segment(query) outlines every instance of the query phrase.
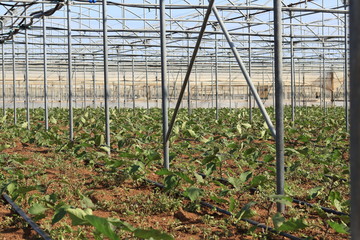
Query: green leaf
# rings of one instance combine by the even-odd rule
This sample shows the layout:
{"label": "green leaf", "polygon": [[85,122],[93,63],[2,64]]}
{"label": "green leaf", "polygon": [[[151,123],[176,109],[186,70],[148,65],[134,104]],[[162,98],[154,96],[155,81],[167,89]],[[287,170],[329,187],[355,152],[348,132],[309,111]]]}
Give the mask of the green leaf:
{"label": "green leaf", "polygon": [[263,161],[268,162],[273,161],[275,159],[273,155],[265,155],[263,159]]}
{"label": "green leaf", "polygon": [[95,227],[95,229],[109,238],[109,239],[114,240],[120,240],[120,239],[116,234],[113,229],[113,227],[112,225],[107,219],[100,217],[92,215],[86,215],[85,218],[91,225]]}
{"label": "green leaf", "polygon": [[80,196],[81,198],[82,207],[87,208],[94,208],[96,207],[94,203],[93,203],[91,199],[81,194]]}
{"label": "green leaf", "polygon": [[312,199],[318,196],[321,191],[323,187],[320,186],[318,187],[313,188],[308,191],[309,197],[308,195],[309,199]]}
{"label": "green leaf", "polygon": [[278,229],[280,231],[296,231],[300,229],[306,228],[307,226],[304,221],[303,219],[290,219],[282,224]]}
{"label": "green leaf", "polygon": [[54,224],[58,222],[66,215],[67,211],[66,210],[70,207],[66,205],[64,205],[56,209],[55,213],[52,219],[52,224]]}
{"label": "green leaf", "polygon": [[217,197],[218,196],[210,196],[210,199],[217,203],[221,204],[225,203],[229,203],[228,202],[226,199]]}
{"label": "green leaf", "polygon": [[248,156],[255,152],[256,150],[256,148],[250,148],[244,151],[244,156]]}
{"label": "green leaf", "polygon": [[166,175],[171,175],[174,173],[169,170],[165,168],[162,169],[161,169],[157,171],[156,170],[156,174],[161,176]]}
{"label": "green leaf", "polygon": [[252,177],[252,173],[251,171],[247,171],[245,172],[244,172],[240,174],[240,178],[239,178],[242,183],[244,183],[249,179]]}
{"label": "green leaf", "polygon": [[195,183],[189,176],[182,172],[175,172],[175,174],[188,183],[193,184]]}
{"label": "green leaf", "polygon": [[241,124],[244,128],[248,129],[252,127],[252,125],[247,123],[243,123]]}
{"label": "green leaf", "polygon": [[132,232],[133,232],[137,229],[134,227],[130,224],[126,222],[119,220],[120,219],[115,219],[109,218],[108,221],[113,225],[125,231]]}
{"label": "green leaf", "polygon": [[199,199],[202,194],[202,190],[198,188],[192,187],[188,187],[190,188],[187,188],[185,192],[184,191],[185,196],[189,197],[189,198],[192,202],[197,200],[198,199]]}
{"label": "green leaf", "polygon": [[232,184],[235,189],[239,190],[241,185],[242,185],[243,182],[239,179],[238,178],[230,177],[229,176],[228,181],[231,185]]}
{"label": "green leaf", "polygon": [[274,225],[277,230],[283,223],[284,223],[285,219],[282,215],[281,213],[277,213],[272,217],[273,223]]}
{"label": "green leaf", "polygon": [[329,221],[326,221],[332,229],[334,229],[336,232],[341,233],[349,233],[349,227],[345,224],[342,222],[343,223],[338,223],[331,220],[327,220]]}
{"label": "green leaf", "polygon": [[171,240],[175,239],[170,235],[165,233],[163,233],[161,231],[153,229],[147,230],[140,229],[136,229],[134,233],[136,237],[144,239],[162,240]]}
{"label": "green leaf", "polygon": [[255,202],[250,202],[248,203],[243,207],[241,209],[235,216],[238,220],[246,218],[250,218],[254,216],[255,215],[253,211],[252,212],[251,207],[255,205],[257,203]]}
{"label": "green leaf", "polygon": [[97,135],[95,138],[95,144],[98,146],[104,145],[105,141],[104,135]]}
{"label": "green leaf", "polygon": [[57,124],[57,119],[56,121],[55,117],[51,116],[49,120],[49,122],[55,125]]}
{"label": "green leaf", "polygon": [[236,206],[235,201],[236,200],[232,197],[230,197],[229,212],[233,212],[234,211]]}
{"label": "green leaf", "polygon": [[29,210],[28,210],[30,214],[36,215],[43,214],[48,208],[41,204],[37,203],[36,203],[32,205]]}
{"label": "green leaf", "polygon": [[267,177],[263,175],[257,175],[259,176],[255,176],[252,180],[250,184],[252,186],[250,187],[255,187],[255,188],[261,185],[267,181]]}
{"label": "green leaf", "polygon": [[203,177],[197,173],[195,171],[194,175],[196,179],[197,182],[200,183],[204,183],[205,182]]}
{"label": "green leaf", "polygon": [[206,164],[206,167],[204,171],[204,174],[207,176],[211,175],[216,169],[216,164],[213,162],[209,162],[211,163]]}
{"label": "green leaf", "polygon": [[291,206],[292,204],[292,198],[284,195],[271,195],[270,198],[274,200],[277,203],[281,203],[287,206]]}
{"label": "green leaf", "polygon": [[151,152],[148,156],[147,154],[147,158],[151,161],[159,160],[161,159],[161,155],[157,152]]}
{"label": "green leaf", "polygon": [[92,210],[90,209],[83,210],[78,208],[69,208],[65,210],[69,215],[72,221],[72,225],[76,226],[77,225],[89,225],[89,223],[85,217],[88,215],[92,215]]}
{"label": "green leaf", "polygon": [[187,131],[191,137],[198,138],[199,137],[192,129],[188,129]]}

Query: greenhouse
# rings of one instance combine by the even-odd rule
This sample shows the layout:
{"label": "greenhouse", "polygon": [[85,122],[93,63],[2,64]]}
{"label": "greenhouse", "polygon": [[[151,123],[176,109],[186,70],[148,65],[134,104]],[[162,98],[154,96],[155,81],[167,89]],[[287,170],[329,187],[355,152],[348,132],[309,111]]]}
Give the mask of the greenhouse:
{"label": "greenhouse", "polygon": [[360,170],[360,129],[359,125],[360,77],[360,19],[357,15],[360,5],[356,0],[218,0],[132,0],[11,0],[0,1],[1,56],[0,93],[0,187],[2,195],[0,202],[0,239],[350,239],[360,239],[360,180],[356,173]]}

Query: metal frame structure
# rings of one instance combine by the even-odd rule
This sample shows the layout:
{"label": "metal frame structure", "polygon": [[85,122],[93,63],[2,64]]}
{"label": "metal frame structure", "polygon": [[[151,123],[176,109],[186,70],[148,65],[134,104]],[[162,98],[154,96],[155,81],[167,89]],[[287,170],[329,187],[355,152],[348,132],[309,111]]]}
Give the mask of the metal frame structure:
{"label": "metal frame structure", "polygon": [[[326,109],[327,104],[345,104],[344,114],[348,120],[347,82],[348,78],[347,11],[346,4],[340,0],[329,1],[319,0],[263,0],[243,1],[235,0],[207,1],[202,0],[196,1],[135,0],[128,4],[123,0],[103,1],[70,0],[48,1],[17,0],[0,2],[2,58],[2,97],[4,113],[12,102],[14,113],[14,124],[17,123],[16,110],[24,99],[28,114],[30,107],[39,107],[38,101],[45,104],[45,128],[48,129],[48,104],[64,99],[68,99],[69,117],[69,139],[73,142],[73,108],[77,106],[75,101],[83,101],[83,107],[90,100],[95,107],[104,104],[106,145],[110,148],[110,107],[119,107],[122,98],[125,107],[155,107],[160,97],[158,93],[160,88],[162,93],[164,167],[169,169],[169,138],[183,97],[187,97],[189,113],[194,106],[191,101],[200,102],[202,107],[211,106],[215,92],[216,119],[220,107],[249,106],[251,120],[252,98],[256,102],[276,142],[277,156],[277,194],[284,195],[284,170],[283,107],[287,102],[292,105],[292,120],[296,115],[295,104],[302,99],[304,103],[321,105]],[[276,127],[273,123],[265,108],[270,94],[274,100]],[[173,118],[168,123],[168,110],[171,106],[175,108]],[[284,212],[284,206],[279,203],[278,212]],[[121,73],[123,77],[123,85],[119,86]],[[195,78],[191,69],[196,66]],[[24,73],[25,85],[20,77]],[[161,87],[157,82],[161,74]],[[180,76],[186,71],[184,80]],[[59,90],[67,88],[67,93]],[[91,68],[91,74],[86,73]]]}

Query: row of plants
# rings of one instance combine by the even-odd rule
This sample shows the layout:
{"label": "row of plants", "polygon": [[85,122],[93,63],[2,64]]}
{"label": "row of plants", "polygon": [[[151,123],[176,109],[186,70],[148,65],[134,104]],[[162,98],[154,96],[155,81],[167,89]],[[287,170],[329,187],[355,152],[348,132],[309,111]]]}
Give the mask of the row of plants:
{"label": "row of plants", "polygon": [[[286,197],[274,195],[275,185],[275,144],[258,110],[254,109],[253,120],[249,121],[247,109],[220,109],[219,120],[215,120],[215,109],[194,109],[190,117],[185,109],[181,110],[170,139],[170,151],[171,169],[167,170],[162,168],[161,110],[129,109],[111,109],[111,147],[105,146],[103,108],[74,109],[75,137],[73,142],[68,142],[68,114],[66,109],[55,108],[50,110],[50,127],[48,131],[44,130],[43,109],[31,109],[30,131],[25,120],[25,109],[18,109],[18,126],[13,126],[11,109],[0,120],[0,162],[2,166],[0,174],[1,190],[6,192],[56,239],[118,239],[127,237],[163,239],[181,238],[181,232],[195,232],[193,236],[227,238],[240,234],[247,236],[272,239],[273,235],[269,231],[256,229],[240,222],[243,218],[256,220],[280,231],[286,231],[305,238],[339,239],[348,237],[349,217],[326,213],[320,207],[308,208],[292,204],[292,198],[308,201],[317,206],[322,206],[349,213],[349,193],[348,134],[345,128],[342,108],[329,108],[326,113],[319,107],[297,108],[296,120],[291,123],[291,108],[285,108]],[[196,230],[182,229],[177,232],[164,223],[157,228],[149,227],[140,217],[174,215],[182,206],[188,211],[203,216],[199,224],[208,224]],[[206,201],[232,212],[233,217],[215,219],[213,212],[202,212],[200,201]],[[95,197],[99,189],[112,196],[125,189],[130,193],[142,190],[146,196],[140,195],[114,198],[108,201]],[[160,182],[166,187],[163,191],[155,190],[145,182],[146,178]],[[287,210],[284,215],[277,213],[275,207],[278,202],[286,203]],[[215,226],[222,226],[223,233],[211,231]],[[274,115],[273,108],[267,108],[270,116]],[[178,200],[179,195],[189,200]],[[140,207],[147,203],[147,208]]]}

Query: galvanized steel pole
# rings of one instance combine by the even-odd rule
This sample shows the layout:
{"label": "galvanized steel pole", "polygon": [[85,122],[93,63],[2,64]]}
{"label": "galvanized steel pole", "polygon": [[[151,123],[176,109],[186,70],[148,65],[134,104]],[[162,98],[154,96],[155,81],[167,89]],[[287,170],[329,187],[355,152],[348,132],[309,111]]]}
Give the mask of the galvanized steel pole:
{"label": "galvanized steel pole", "polygon": [[105,111],[105,129],[106,141],[106,145],[109,149],[109,155],[110,153],[110,125],[109,102],[108,104],[109,99],[109,95],[108,74],[108,45],[107,24],[107,0],[102,0],[102,10],[103,30],[103,47],[104,61],[103,59],[104,67],[104,91]]}
{"label": "galvanized steel pole", "polygon": [[68,45],[67,47],[68,53],[68,101],[69,107],[68,105],[69,111],[69,139],[72,143],[74,141],[73,124],[73,108],[72,103],[73,99],[72,84],[72,52],[71,31],[71,10],[70,6],[71,4],[71,0],[67,0],[67,25]]}
{"label": "galvanized steel pole", "polygon": [[295,79],[294,54],[294,46],[293,35],[293,31],[292,18],[293,20],[292,12],[289,12],[290,16],[290,55],[291,67],[290,71],[291,75],[291,104],[292,112],[291,119],[293,123],[295,119]]}
{"label": "galvanized steel pole", "polygon": [[252,81],[246,69],[231,37],[231,36],[226,28],[224,23],[219,14],[217,9],[215,5],[213,7],[213,11],[220,25],[232,51],[244,76],[257,103],[262,114],[273,137],[275,137],[276,133],[275,129],[267,112],[262,102]]}
{"label": "galvanized steel pole", "polygon": [[149,103],[149,82],[148,67],[148,63],[147,54],[145,50],[145,78],[146,84],[145,82],[146,88],[146,93],[145,91],[146,97],[146,101],[147,111],[149,114],[149,108],[150,110]]}
{"label": "galvanized steel pole", "polygon": [[215,34],[215,103],[216,115],[216,119],[217,121],[219,117],[219,113],[218,92],[218,43],[217,34]]}
{"label": "galvanized steel pole", "polygon": [[[14,125],[18,124],[17,123],[17,111],[16,106],[17,108],[16,99],[17,101],[16,96],[16,68],[15,63],[16,65],[15,43],[15,37],[13,34],[12,39],[12,62],[13,80],[13,110],[14,118],[13,116],[14,121]],[[12,17],[12,27],[14,23],[14,20]]]}
{"label": "galvanized steel pole", "polygon": [[[47,82],[47,54],[46,35],[46,24],[45,17],[44,15],[42,20],[43,28],[43,60],[44,64],[43,68],[44,78],[44,115],[45,129],[47,132],[49,128],[48,117],[48,94],[47,87],[48,89]],[[43,2],[42,7],[43,11],[45,11],[45,6]]]}
{"label": "galvanized steel pole", "polygon": [[[6,42],[2,43],[2,96],[3,100],[2,98],[3,105],[2,103],[3,107],[3,115],[7,114],[6,113],[5,100],[5,52],[4,54],[5,49],[4,48],[5,43]],[[2,30],[2,35],[3,33],[3,28]]]}
{"label": "galvanized steel pole", "polygon": [[96,74],[95,61],[95,57],[93,54],[93,59],[92,68],[93,68],[92,72],[92,76],[93,90],[93,106],[95,109],[96,105],[96,96],[97,98],[96,93]]}
{"label": "galvanized steel pole", "polygon": [[167,78],[167,64],[166,33],[165,10],[165,0],[160,0],[160,29],[161,37],[160,35],[161,47],[161,71],[162,75],[161,79],[162,85],[162,119],[163,141],[163,164],[164,168],[169,169],[169,139],[167,139],[168,129],[168,94],[166,82]]}
{"label": "galvanized steel pole", "polygon": [[[187,95],[188,107],[188,115],[191,115],[191,94],[190,79],[187,86],[187,91],[188,97]],[[191,35],[187,34],[187,49],[188,67],[190,64],[190,36]]]}
{"label": "galvanized steel pole", "polygon": [[350,0],[350,73],[350,113],[350,154],[351,196],[351,214],[350,212],[351,220],[351,236],[353,240],[359,240],[360,238],[360,181],[360,126],[359,122],[360,116],[360,13],[360,1],[356,0]]}
{"label": "galvanized steel pole", "polygon": [[135,77],[134,62],[134,50],[132,46],[131,50],[132,48],[132,101],[133,109],[134,111],[136,106],[135,101]]}
{"label": "galvanized steel pole", "polygon": [[[345,56],[344,73],[344,92],[345,112],[345,118],[346,130],[350,129],[349,128],[349,111],[348,100],[349,102],[348,95],[348,17],[346,12],[344,15],[344,23],[345,41],[344,52]],[[347,10],[347,6],[345,3],[345,10]]]}
{"label": "galvanized steel pole", "polygon": [[[274,30],[275,52],[275,80],[276,108],[276,168],[276,195],[284,195],[284,182],[285,184],[284,175],[284,123],[283,88],[283,81],[282,76],[283,66],[282,59],[283,55],[282,50],[282,12],[281,8],[282,0],[274,0]],[[285,205],[282,203],[277,203],[277,211],[281,213],[285,212]]]}
{"label": "galvanized steel pole", "polygon": [[[250,78],[251,78],[252,72],[252,64],[251,60],[252,56],[252,52],[251,45],[252,47],[251,40],[251,36],[250,34],[251,30],[251,26],[249,22],[248,24],[248,34],[249,32],[248,39],[248,63],[249,67],[248,72]],[[252,95],[249,85],[247,89],[248,93],[248,99],[249,117],[249,122],[252,123]]]}
{"label": "galvanized steel pole", "polygon": [[212,5],[213,7],[214,0],[210,0],[209,6],[206,14],[204,18],[202,26],[193,52],[186,74],[177,102],[169,127],[169,128],[166,135],[166,140],[168,141],[170,137],[171,132],[173,128],[180,105],[188,83],[192,69],[194,65],[195,61],[201,42],[204,33],[206,29],[206,27],[211,11]]}
{"label": "galvanized steel pole", "polygon": [[120,109],[120,61],[118,61],[117,64],[117,102],[118,112]]}
{"label": "galvanized steel pole", "polygon": [[[29,58],[28,39],[28,29],[25,29],[25,87],[26,85],[25,94],[26,112],[27,129],[30,129],[30,118],[29,99]],[[25,23],[26,25],[26,21],[25,19]],[[26,9],[25,12],[26,14]]]}

